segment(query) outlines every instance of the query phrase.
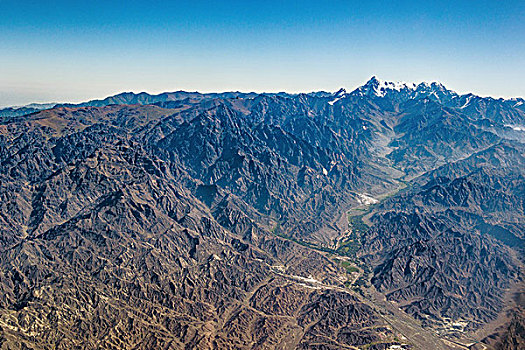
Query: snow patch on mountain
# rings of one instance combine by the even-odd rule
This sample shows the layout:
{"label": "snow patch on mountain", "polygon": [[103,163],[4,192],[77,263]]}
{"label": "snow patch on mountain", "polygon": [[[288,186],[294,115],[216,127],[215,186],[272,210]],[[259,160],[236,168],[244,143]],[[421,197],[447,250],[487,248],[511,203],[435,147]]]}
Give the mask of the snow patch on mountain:
{"label": "snow patch on mountain", "polygon": [[333,95],[334,99],[328,102],[329,105],[333,105],[338,101],[345,97],[347,93],[345,89],[343,88],[342,88],[339,90]]}
{"label": "snow patch on mountain", "polygon": [[525,126],[514,125],[506,124],[503,126],[511,128],[516,131],[524,131],[525,133]]}
{"label": "snow patch on mountain", "polygon": [[465,108],[470,104],[472,96],[469,96],[466,101],[460,108],[463,109]]}
{"label": "snow patch on mountain", "polygon": [[328,102],[329,105],[333,105],[343,97],[337,97],[339,98],[335,98],[334,100]]}
{"label": "snow patch on mountain", "polygon": [[372,197],[365,194],[358,193],[358,197],[357,199],[360,204],[369,205],[375,204],[379,202],[378,200]]}

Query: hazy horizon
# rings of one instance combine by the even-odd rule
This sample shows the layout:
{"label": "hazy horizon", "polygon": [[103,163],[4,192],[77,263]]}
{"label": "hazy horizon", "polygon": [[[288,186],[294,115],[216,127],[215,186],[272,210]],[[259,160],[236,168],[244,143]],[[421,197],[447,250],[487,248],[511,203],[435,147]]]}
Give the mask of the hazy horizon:
{"label": "hazy horizon", "polygon": [[122,2],[80,1],[15,2],[1,0],[0,44],[3,48],[0,64],[0,106],[7,106],[54,102],[78,102],[107,97],[125,91],[157,93],[180,90],[207,92],[234,91],[285,92],[335,91],[342,87],[351,90],[365,83],[373,74],[386,81],[438,81],[458,93],[473,93],[477,95],[508,98],[525,96],[525,67],[523,60],[525,54],[524,25],[525,2],[516,1],[501,3],[486,1],[432,2],[395,1],[384,4],[378,2],[334,1],[327,5],[312,1],[269,1],[262,4],[254,4],[237,1],[210,2],[206,1],[180,2],[159,1],[146,4],[135,1]]}
{"label": "hazy horizon", "polygon": [[[341,89],[345,89],[348,93],[365,84],[369,79],[353,87],[340,86],[339,88],[328,90],[293,91],[288,91],[276,89],[271,91],[241,90],[226,90],[218,91],[188,90],[182,89],[174,90],[170,90],[154,92],[148,91],[134,91],[124,90],[102,96],[95,96],[87,98],[80,98],[76,100],[63,100],[49,101],[45,100],[41,101],[32,101],[24,103],[4,105],[0,104],[0,108],[21,107],[33,104],[54,104],[52,103],[60,104],[64,103],[65,104],[70,103],[74,104],[86,102],[94,100],[100,100],[121,94],[128,93],[140,94],[141,93],[146,93],[150,95],[158,95],[164,93],[172,93],[180,91],[202,93],[226,93],[230,92],[253,93],[261,94],[268,93],[287,93],[292,94],[322,92],[332,92],[334,93]],[[447,86],[447,84],[443,84],[446,88],[455,92],[461,95],[471,93],[483,97],[491,97],[496,99],[501,98],[507,99],[518,98],[525,98],[521,96],[510,96],[510,97],[486,95],[475,94],[474,92],[468,91],[461,92]],[[414,83],[418,84],[423,81],[415,82],[409,82],[403,81],[407,83]],[[428,83],[436,82],[438,81],[424,81]],[[381,80],[388,81],[379,77],[375,76]],[[398,83],[401,81],[395,81]]]}

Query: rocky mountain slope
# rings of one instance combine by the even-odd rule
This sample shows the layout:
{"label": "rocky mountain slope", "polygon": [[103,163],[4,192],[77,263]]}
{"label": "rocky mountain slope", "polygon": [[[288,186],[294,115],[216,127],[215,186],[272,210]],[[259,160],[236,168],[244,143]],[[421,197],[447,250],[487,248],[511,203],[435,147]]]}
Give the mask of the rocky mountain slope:
{"label": "rocky mountain slope", "polygon": [[41,348],[203,348],[436,349],[465,348],[480,340],[487,347],[520,342],[520,322],[509,320],[509,330],[481,340],[476,333],[500,319],[504,308],[519,310],[521,298],[507,306],[508,293],[522,293],[518,283],[523,280],[524,202],[525,113],[519,100],[499,100],[457,94],[440,84],[402,84],[382,82],[375,77],[353,92],[296,94],[219,93],[207,94],[180,92],[155,95],[127,93],[78,105],[63,105],[27,115],[4,115],[0,124],[0,293],[0,345],[4,349]]}

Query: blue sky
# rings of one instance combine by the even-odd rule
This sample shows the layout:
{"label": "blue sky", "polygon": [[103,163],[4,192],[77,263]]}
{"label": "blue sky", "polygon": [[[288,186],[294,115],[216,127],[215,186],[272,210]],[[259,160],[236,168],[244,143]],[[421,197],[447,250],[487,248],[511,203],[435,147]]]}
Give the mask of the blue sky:
{"label": "blue sky", "polygon": [[0,0],[0,106],[39,102],[81,101],[127,91],[156,93],[175,90],[222,91],[300,91],[353,89],[374,75],[386,80],[415,82],[436,80],[459,92],[473,92],[484,96],[525,97],[525,1],[272,1],[106,1]]}

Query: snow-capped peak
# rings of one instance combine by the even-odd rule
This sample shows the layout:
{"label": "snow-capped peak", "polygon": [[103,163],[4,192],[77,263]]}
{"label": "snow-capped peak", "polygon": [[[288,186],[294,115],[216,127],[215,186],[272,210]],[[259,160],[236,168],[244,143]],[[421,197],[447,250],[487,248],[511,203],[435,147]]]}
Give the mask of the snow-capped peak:
{"label": "snow-capped peak", "polygon": [[457,93],[448,89],[442,84],[438,82],[425,82],[417,83],[397,82],[385,81],[378,79],[375,75],[363,85],[349,93],[343,88],[332,94],[331,99],[328,104],[333,105],[337,102],[348,96],[362,96],[386,98],[394,99],[399,102],[406,101],[411,99],[428,98],[441,102],[448,101],[460,97]]}
{"label": "snow-capped peak", "polygon": [[417,85],[413,83],[399,82],[394,82],[384,81],[379,79],[374,75],[366,84],[356,89],[353,93],[363,95],[374,95],[380,97],[384,97],[390,91],[395,91],[399,92],[403,91],[416,90]]}
{"label": "snow-capped peak", "polygon": [[412,98],[424,96],[433,96],[436,98],[441,99],[444,95],[448,95],[452,96],[457,94],[447,89],[441,83],[435,82],[428,83],[424,82],[418,84],[414,83],[384,81],[379,79],[374,75],[369,81],[352,92],[353,95],[384,97],[393,93],[397,96],[403,96],[406,98]]}

